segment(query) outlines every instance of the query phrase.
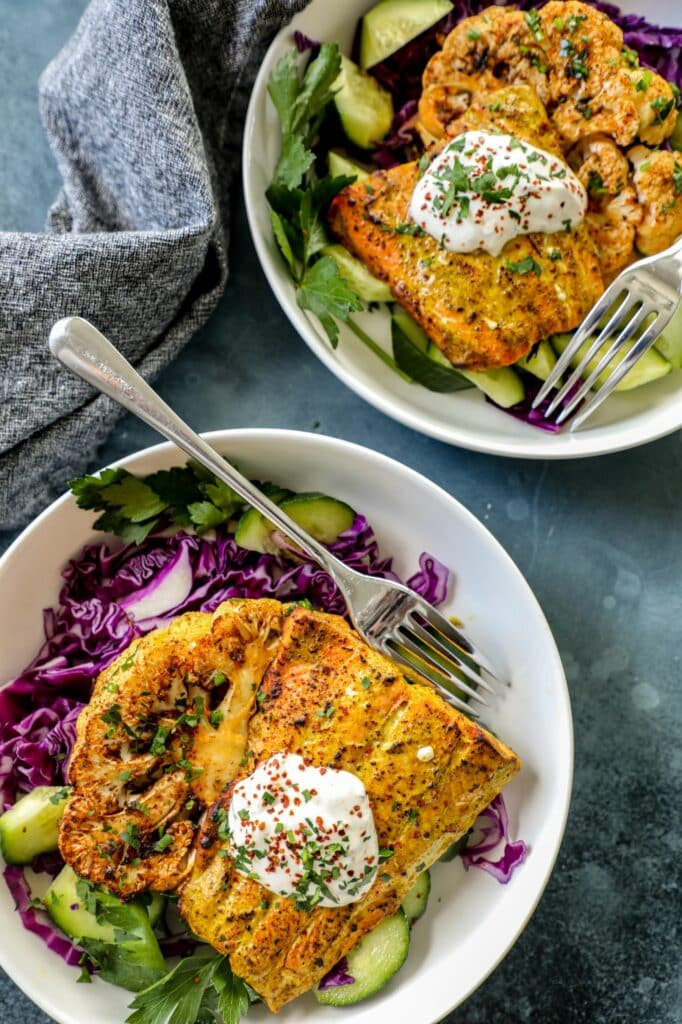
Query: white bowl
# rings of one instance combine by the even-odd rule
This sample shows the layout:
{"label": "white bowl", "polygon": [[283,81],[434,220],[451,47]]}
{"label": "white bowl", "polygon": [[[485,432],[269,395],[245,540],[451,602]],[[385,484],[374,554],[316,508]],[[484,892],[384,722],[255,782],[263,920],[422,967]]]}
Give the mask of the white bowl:
{"label": "white bowl", "polygon": [[[569,803],[572,773],[572,723],[565,679],[551,631],[529,587],[512,561],[483,525],[447,493],[404,465],[361,447],[329,437],[279,430],[235,430],[207,434],[212,443],[254,477],[272,479],[298,490],[321,490],[344,499],[369,517],[385,553],[394,553],[396,570],[406,577],[416,567],[419,554],[425,549],[453,569],[453,597],[447,611],[462,618],[465,630],[512,679],[512,689],[495,710],[488,724],[523,757],[523,771],[504,792],[514,834],[529,843],[530,854],[506,887],[476,869],[465,873],[460,861],[435,866],[429,909],[414,930],[409,959],[398,975],[377,997],[343,1014],[355,1024],[393,1024],[397,1019],[432,1024],[469,995],[507,953],[529,919],[549,877],[562,837]],[[70,495],[64,495],[28,527],[0,561],[0,679],[4,685],[33,658],[42,640],[41,609],[57,602],[60,568],[86,544],[103,537],[91,531],[92,515],[78,509]],[[75,985],[77,969],[69,968],[36,937],[23,929],[5,884],[0,884],[0,964],[31,999],[60,1024],[123,1024],[130,995],[98,980],[89,986]],[[119,462],[134,472],[147,473],[183,462],[180,452],[165,443]],[[336,1014],[307,995],[285,1008],[278,1018],[288,1024],[329,1024]],[[248,1021],[271,1017],[262,1007],[250,1010]]]}
{"label": "white bowl", "polygon": [[[519,421],[486,402],[481,393],[472,389],[448,395],[435,393],[415,384],[408,384],[370,352],[345,325],[341,325],[339,345],[334,351],[316,318],[298,307],[292,280],[274,242],[265,194],[279,154],[279,120],[266,92],[267,80],[276,62],[292,47],[295,28],[315,39],[337,43],[348,53],[357,21],[375,0],[350,0],[332,5],[328,0],[313,0],[274,40],[265,57],[253,89],[246,121],[243,154],[243,180],[250,231],[265,275],[289,321],[321,361],[351,389],[384,413],[427,435],[461,447],[500,455],[528,458],[573,458],[591,456],[631,448],[668,434],[682,426],[682,371],[675,371],[656,382],[636,390],[612,396],[577,434],[551,434]],[[671,0],[652,0],[645,13],[651,20],[682,26],[682,8]],[[388,337],[387,326],[377,314],[364,314],[356,318],[368,334],[381,341]],[[624,0],[618,5],[625,11],[641,12],[635,0]]]}

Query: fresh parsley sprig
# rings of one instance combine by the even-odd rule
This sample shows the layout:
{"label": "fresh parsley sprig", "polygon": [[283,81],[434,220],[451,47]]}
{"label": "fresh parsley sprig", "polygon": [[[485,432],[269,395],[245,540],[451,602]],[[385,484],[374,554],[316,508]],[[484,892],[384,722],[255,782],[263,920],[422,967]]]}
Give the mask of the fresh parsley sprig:
{"label": "fresh parsley sprig", "polygon": [[296,296],[299,306],[317,315],[333,347],[338,344],[339,329],[336,320],[348,322],[350,313],[364,309],[361,299],[340,274],[336,262],[321,251],[329,242],[323,223],[323,212],[333,198],[341,189],[355,180],[352,176],[327,176],[318,179],[314,169],[315,156],[312,148],[327,106],[334,94],[333,87],[341,68],[339,45],[325,43],[300,77],[296,52],[292,50],[278,62],[268,81],[268,91],[279,117],[281,129],[281,151],[267,195],[274,237],[296,284]]}
{"label": "fresh parsley sprig", "polygon": [[126,1024],[210,1024],[220,1021],[224,1024],[237,1024],[248,1009],[251,1000],[248,986],[233,974],[227,956],[202,957],[193,956],[183,959],[166,975],[134,998],[129,1008],[133,1011],[126,1020]]}
{"label": "fresh parsley sprig", "polygon": [[180,527],[192,527],[199,532],[216,527],[230,520],[243,507],[244,502],[234,491],[196,463],[190,462],[184,467],[175,467],[138,478],[124,469],[106,469],[97,475],[88,475],[70,480],[69,485],[79,507],[102,512],[94,525],[95,529],[116,534],[127,542],[141,543],[152,530],[171,524]]}

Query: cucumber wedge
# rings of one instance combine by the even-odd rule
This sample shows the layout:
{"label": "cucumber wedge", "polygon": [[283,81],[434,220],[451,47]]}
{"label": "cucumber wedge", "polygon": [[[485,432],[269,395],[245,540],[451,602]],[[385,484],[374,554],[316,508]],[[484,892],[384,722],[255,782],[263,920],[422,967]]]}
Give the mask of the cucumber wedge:
{"label": "cucumber wedge", "polygon": [[401,48],[412,39],[431,27],[452,9],[452,3],[447,0],[382,0],[368,11],[362,19],[360,54],[361,68],[366,69],[382,61]]}
{"label": "cucumber wedge", "polygon": [[386,918],[362,939],[359,943],[347,956],[348,973],[355,979],[354,983],[334,988],[315,990],[315,997],[320,1004],[334,1006],[345,1006],[352,1005],[376,993],[390,980],[403,964],[409,951],[410,929],[406,916],[401,910],[396,915]]}
{"label": "cucumber wedge", "polygon": [[676,368],[682,368],[682,304],[679,305],[672,319],[662,334],[654,344],[654,348]]}
{"label": "cucumber wedge", "polygon": [[335,93],[334,102],[344,131],[349,140],[361,148],[370,149],[389,132],[393,119],[393,103],[391,95],[374,78],[362,71],[346,57],[342,56],[340,73],[334,84]]}
{"label": "cucumber wedge", "polygon": [[402,904],[402,909],[410,924],[414,924],[418,919],[422,917],[426,909],[431,887],[431,879],[429,871],[425,870],[419,875],[414,885],[404,898]]}
{"label": "cucumber wedge", "polygon": [[536,346],[534,350],[526,356],[520,358],[515,365],[543,381],[547,379],[557,360],[556,355],[549,341],[543,340]]}
{"label": "cucumber wedge", "polygon": [[67,864],[55,879],[44,897],[45,908],[56,925],[78,945],[85,949],[100,966],[102,977],[132,991],[138,991],[148,986],[166,973],[166,965],[153,930],[148,909],[160,906],[153,898],[148,907],[139,898],[125,903],[106,890],[97,888],[81,880]]}
{"label": "cucumber wedge", "polygon": [[[630,390],[651,382],[664,376],[672,370],[671,364],[656,349],[652,348],[645,353],[619,383],[615,389],[620,392]],[[567,347],[572,337],[571,333],[553,335],[551,341],[554,348],[559,354]],[[588,364],[586,374],[591,373],[596,367],[601,357],[607,351],[608,341]],[[572,360],[572,365],[576,366],[593,341],[589,340],[581,347],[579,354]],[[606,369],[597,379],[597,384],[602,384],[608,379],[610,370]],[[611,371],[621,361],[631,346],[627,346],[611,367]]]}
{"label": "cucumber wedge", "polygon": [[0,846],[6,864],[28,864],[39,854],[57,850],[59,824],[63,815],[70,792],[69,787],[54,787],[42,786],[36,788],[21,798],[0,817]]}
{"label": "cucumber wedge", "polygon": [[445,358],[436,347],[431,344],[426,334],[401,306],[394,305],[391,324],[393,355],[399,368],[416,382],[434,392],[447,393],[469,387],[467,380]]}
{"label": "cucumber wedge", "polygon": [[508,408],[522,401],[525,396],[525,390],[521,379],[512,367],[502,367],[483,371],[473,371],[463,370],[459,371],[467,380],[478,388],[495,403],[503,408]]}
{"label": "cucumber wedge", "polygon": [[[281,501],[280,505],[285,512],[317,540],[326,544],[332,543],[343,532],[351,527],[355,518],[355,513],[348,505],[333,498],[319,494],[298,494]],[[235,540],[238,545],[252,551],[274,554],[281,550],[272,542],[272,536],[275,526],[256,509],[250,508],[240,518],[235,531]]]}
{"label": "cucumber wedge", "polygon": [[281,507],[294,521],[321,543],[332,544],[340,534],[351,528],[355,519],[355,512],[350,506],[336,499],[320,494],[312,493],[310,494],[299,494],[282,502]]}
{"label": "cucumber wedge", "polygon": [[150,923],[153,929],[158,924],[165,910],[167,902],[166,898],[162,893],[147,891],[139,898],[147,911]]}
{"label": "cucumber wedge", "polygon": [[393,296],[387,284],[372,275],[363,262],[350,254],[341,244],[326,245],[322,250],[323,254],[331,257],[337,264],[340,274],[360,298],[367,302],[388,302],[393,301]]}
{"label": "cucumber wedge", "polygon": [[342,176],[354,176],[359,183],[369,177],[370,171],[349,158],[349,157],[335,150],[330,150],[328,154],[328,168],[329,174],[335,177]]}

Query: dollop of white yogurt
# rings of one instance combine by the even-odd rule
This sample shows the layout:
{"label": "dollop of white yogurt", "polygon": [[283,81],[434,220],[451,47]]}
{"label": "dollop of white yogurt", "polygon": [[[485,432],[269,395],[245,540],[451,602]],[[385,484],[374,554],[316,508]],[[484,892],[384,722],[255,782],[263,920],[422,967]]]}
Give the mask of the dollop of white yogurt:
{"label": "dollop of white yogurt", "polygon": [[587,207],[587,194],[581,182],[561,159],[513,136],[480,130],[465,132],[448,144],[433,160],[414,188],[409,209],[411,219],[449,251],[467,253],[482,250],[495,256],[499,255],[507,242],[519,235],[535,232],[551,233],[571,230],[583,221]]}
{"label": "dollop of white yogurt", "polygon": [[238,871],[256,880],[272,892],[295,900],[298,906],[311,911],[315,906],[339,907],[359,900],[374,882],[380,858],[376,829],[368,796],[362,781],[352,773],[327,767],[314,767],[296,754],[276,754],[258,766],[253,773],[235,785],[228,814],[230,851]]}

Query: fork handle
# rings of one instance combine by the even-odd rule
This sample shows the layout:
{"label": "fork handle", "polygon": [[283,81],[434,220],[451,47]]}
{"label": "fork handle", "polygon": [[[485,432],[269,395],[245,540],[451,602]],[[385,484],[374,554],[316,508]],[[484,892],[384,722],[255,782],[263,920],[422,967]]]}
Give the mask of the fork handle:
{"label": "fork handle", "polygon": [[337,581],[344,567],[329,551],[316,541],[184,422],[143,379],[108,339],[89,322],[79,317],[68,317],[58,321],[52,328],[49,338],[50,351],[64,366],[148,424],[228,485],[248,503],[262,513],[311,558],[329,572]]}

